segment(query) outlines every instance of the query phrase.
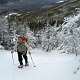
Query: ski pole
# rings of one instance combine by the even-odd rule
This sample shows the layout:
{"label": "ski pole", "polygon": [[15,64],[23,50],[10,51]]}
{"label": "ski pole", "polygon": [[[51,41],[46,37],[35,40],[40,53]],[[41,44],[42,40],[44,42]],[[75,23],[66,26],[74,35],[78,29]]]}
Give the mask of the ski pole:
{"label": "ski pole", "polygon": [[13,54],[11,51],[12,57],[13,64],[14,66],[14,61]]}
{"label": "ski pole", "polygon": [[30,52],[29,53],[29,54],[31,58],[32,62],[34,66],[35,67],[36,67],[34,63],[33,59]]}
{"label": "ski pole", "polygon": [[30,47],[30,45],[27,41],[28,46],[27,49],[32,61],[34,67],[36,67],[34,63],[33,59],[31,55],[31,53],[28,48]]}

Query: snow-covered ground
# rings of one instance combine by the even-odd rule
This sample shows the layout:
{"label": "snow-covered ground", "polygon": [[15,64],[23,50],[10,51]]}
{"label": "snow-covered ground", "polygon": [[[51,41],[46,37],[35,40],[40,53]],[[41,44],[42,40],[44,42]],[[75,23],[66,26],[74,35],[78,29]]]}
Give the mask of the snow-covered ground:
{"label": "snow-covered ground", "polygon": [[59,1],[56,3],[61,3],[65,1],[63,1]]}
{"label": "snow-covered ground", "polygon": [[23,67],[23,69],[18,69],[18,67],[17,67],[19,64],[17,58],[17,54],[15,51],[13,56],[14,58],[14,63],[15,63],[13,66],[12,56],[10,52],[11,51],[1,50],[0,51],[0,80],[80,80],[80,70],[78,70],[77,74],[74,74],[73,71],[75,71],[79,65],[80,64],[79,60],[80,56],[77,57],[73,54],[60,54],[60,52],[58,51],[54,51],[47,53],[43,51],[38,49],[33,49],[35,50],[31,50],[32,55],[34,62],[36,66],[35,68],[33,65],[30,57],[28,54],[29,66],[27,67]]}
{"label": "snow-covered ground", "polygon": [[4,49],[4,47],[0,45],[0,50]]}

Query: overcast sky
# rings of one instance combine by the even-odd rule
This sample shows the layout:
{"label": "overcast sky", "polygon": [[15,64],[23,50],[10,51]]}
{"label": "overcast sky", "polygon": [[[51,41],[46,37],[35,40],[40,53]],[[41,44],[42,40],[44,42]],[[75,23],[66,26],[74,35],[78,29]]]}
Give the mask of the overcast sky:
{"label": "overcast sky", "polygon": [[[21,11],[25,11],[23,10],[27,11],[26,10],[28,11],[33,9],[33,6],[34,8],[41,7],[42,7],[49,4],[50,5],[56,2],[61,1],[63,0],[1,0],[0,1],[0,13],[4,13],[3,12],[16,10]],[[35,5],[36,7],[34,7]],[[67,0],[64,0],[65,1]],[[4,4],[5,4],[5,5],[4,6]]]}
{"label": "overcast sky", "polygon": [[[53,2],[62,1],[60,0],[0,0],[0,3],[6,3],[10,1],[21,1],[32,2],[44,1],[48,1]],[[62,0],[64,1],[66,0]]]}

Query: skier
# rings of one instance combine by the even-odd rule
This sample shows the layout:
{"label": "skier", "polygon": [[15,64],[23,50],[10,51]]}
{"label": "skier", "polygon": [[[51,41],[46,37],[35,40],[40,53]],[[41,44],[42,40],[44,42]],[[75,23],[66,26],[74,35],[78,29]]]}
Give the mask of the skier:
{"label": "skier", "polygon": [[[20,64],[18,67],[19,68],[23,68],[23,61],[22,63],[23,58],[26,60],[25,61],[25,66],[29,66],[27,55],[27,51],[30,46],[28,43],[28,47],[26,43],[28,42],[28,39],[23,36],[19,36],[18,38],[18,42],[16,42],[15,46],[11,53],[12,53],[17,50],[18,56],[18,60]],[[22,59],[22,55],[23,57]],[[30,54],[30,53],[29,52],[29,54]]]}

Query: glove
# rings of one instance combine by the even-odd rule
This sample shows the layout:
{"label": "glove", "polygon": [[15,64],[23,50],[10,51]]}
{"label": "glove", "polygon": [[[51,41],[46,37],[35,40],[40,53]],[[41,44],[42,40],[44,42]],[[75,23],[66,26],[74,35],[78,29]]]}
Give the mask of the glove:
{"label": "glove", "polygon": [[13,52],[14,51],[11,51],[11,55]]}
{"label": "glove", "polygon": [[28,53],[31,54],[31,52]]}
{"label": "glove", "polygon": [[24,51],[21,53],[24,55],[27,53]]}

